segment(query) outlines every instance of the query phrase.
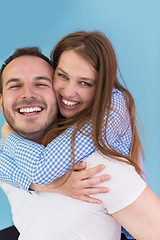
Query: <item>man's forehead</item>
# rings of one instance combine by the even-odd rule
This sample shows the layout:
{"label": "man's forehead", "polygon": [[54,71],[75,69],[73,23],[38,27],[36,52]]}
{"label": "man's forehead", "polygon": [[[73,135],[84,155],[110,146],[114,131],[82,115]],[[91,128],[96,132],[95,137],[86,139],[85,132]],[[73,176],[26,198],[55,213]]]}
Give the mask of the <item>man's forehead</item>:
{"label": "man's forehead", "polygon": [[7,77],[9,77],[9,75],[17,74],[30,74],[35,73],[39,74],[40,73],[47,74],[51,76],[53,76],[53,69],[51,65],[48,62],[41,58],[36,56],[30,56],[26,55],[28,56],[21,56],[14,59],[6,66],[2,74],[2,78]]}

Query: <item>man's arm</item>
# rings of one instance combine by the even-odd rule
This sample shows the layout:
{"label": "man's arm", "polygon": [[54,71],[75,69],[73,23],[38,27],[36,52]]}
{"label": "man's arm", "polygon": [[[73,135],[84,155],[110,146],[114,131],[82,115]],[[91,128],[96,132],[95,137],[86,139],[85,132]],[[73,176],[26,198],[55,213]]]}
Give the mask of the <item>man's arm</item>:
{"label": "man's arm", "polygon": [[136,239],[145,240],[159,240],[160,238],[160,198],[148,187],[150,186],[146,186],[145,190],[142,193],[133,203],[121,210],[117,212],[112,214],[113,217],[131,233]]}

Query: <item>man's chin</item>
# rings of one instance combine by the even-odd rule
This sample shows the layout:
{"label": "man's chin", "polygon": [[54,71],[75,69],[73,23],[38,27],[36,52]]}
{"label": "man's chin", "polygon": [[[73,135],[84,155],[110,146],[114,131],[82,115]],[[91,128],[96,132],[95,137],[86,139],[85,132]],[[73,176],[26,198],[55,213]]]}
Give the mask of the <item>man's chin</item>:
{"label": "man's chin", "polygon": [[35,131],[16,131],[19,135],[29,140],[30,140],[40,143],[42,138],[43,132],[41,131],[37,131],[33,130]]}

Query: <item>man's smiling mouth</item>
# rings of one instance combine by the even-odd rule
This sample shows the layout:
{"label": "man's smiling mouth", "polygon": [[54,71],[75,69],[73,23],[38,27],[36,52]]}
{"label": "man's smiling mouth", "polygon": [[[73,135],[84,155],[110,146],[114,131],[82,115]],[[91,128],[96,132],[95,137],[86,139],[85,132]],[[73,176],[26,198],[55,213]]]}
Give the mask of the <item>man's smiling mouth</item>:
{"label": "man's smiling mouth", "polygon": [[18,108],[18,112],[21,114],[29,114],[38,113],[44,110],[43,109],[42,107],[36,107],[38,106],[34,107],[26,107]]}

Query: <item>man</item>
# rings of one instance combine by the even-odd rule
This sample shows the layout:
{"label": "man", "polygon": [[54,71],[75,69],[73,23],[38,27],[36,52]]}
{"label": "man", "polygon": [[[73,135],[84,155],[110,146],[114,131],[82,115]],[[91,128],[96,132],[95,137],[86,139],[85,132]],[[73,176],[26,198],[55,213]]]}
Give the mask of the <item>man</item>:
{"label": "man", "polygon": [[[1,93],[0,98],[2,111],[7,121],[13,129],[17,132],[22,136],[31,140],[41,143],[41,138],[45,130],[55,121],[57,114],[57,107],[55,95],[52,87],[53,71],[49,60],[45,56],[41,54],[37,48],[26,48],[17,50],[8,60],[7,65],[2,67],[1,74]],[[5,166],[3,169],[3,162],[1,162],[1,180],[5,181],[17,187],[25,188],[26,186],[21,185],[17,186],[16,182],[18,175],[15,176],[15,181],[13,178],[14,173],[10,180],[8,176],[5,171],[6,171]],[[21,170],[17,168],[19,173],[19,177],[25,178],[29,181],[27,183],[29,187],[31,183],[27,176]],[[90,176],[100,171],[99,167],[98,167],[91,170],[90,173],[87,169],[87,173],[86,177]],[[4,145],[1,141],[1,147]],[[103,180],[99,178],[99,182]],[[14,189],[14,191],[18,191],[18,189]],[[27,200],[27,197],[25,192],[25,196]]]}
{"label": "man", "polygon": [[[57,114],[57,108],[55,96],[52,87],[53,70],[48,59],[45,57],[34,48],[29,48],[27,49],[22,49],[14,55],[14,58],[9,58],[9,62],[4,68],[1,77],[1,81],[3,88],[3,93],[1,96],[1,108],[7,121],[14,130],[24,137],[37,142],[41,144],[41,138],[44,132],[56,118]],[[33,193],[33,195],[30,195],[22,190],[15,189],[2,183],[2,188],[6,191],[12,206],[13,218],[15,215],[15,223],[21,233],[21,229],[27,240],[27,229],[24,230],[20,219],[24,217],[24,212],[26,215],[26,211],[21,211],[21,203],[25,203],[27,210],[32,209],[32,213],[28,212],[29,214],[26,218],[28,224],[31,217],[34,219],[38,212],[38,207],[43,205],[34,206],[34,200],[40,197],[39,201],[45,197],[51,195]],[[89,171],[87,169],[86,178],[96,173],[99,172],[99,168],[96,168]],[[28,177],[18,169],[20,175],[27,179]],[[7,175],[5,181],[11,183]],[[103,181],[103,179],[99,178],[96,183]],[[28,179],[28,186],[31,184],[30,179]],[[27,186],[20,185],[21,189]],[[17,194],[13,198],[13,192]],[[26,223],[27,228],[31,227]],[[19,200],[18,204],[14,203]],[[15,179],[18,177],[16,174]],[[43,232],[46,234],[45,229]],[[15,184],[13,180],[12,184]],[[41,204],[43,204],[42,200]]]}

